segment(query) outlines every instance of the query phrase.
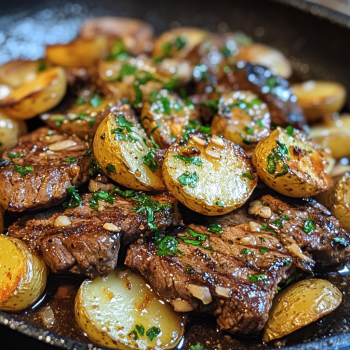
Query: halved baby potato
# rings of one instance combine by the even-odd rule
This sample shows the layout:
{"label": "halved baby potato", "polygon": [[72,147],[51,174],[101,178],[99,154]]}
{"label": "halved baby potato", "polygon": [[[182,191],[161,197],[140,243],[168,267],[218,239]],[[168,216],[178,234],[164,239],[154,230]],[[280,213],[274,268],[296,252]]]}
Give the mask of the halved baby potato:
{"label": "halved baby potato", "polygon": [[125,114],[118,112],[111,112],[101,123],[98,128],[94,139],[93,150],[96,159],[101,166],[104,173],[123,186],[137,190],[164,190],[165,186],[162,177],[160,166],[155,159],[154,149],[142,128],[135,119]]}
{"label": "halved baby potato", "polygon": [[235,142],[245,149],[252,149],[258,142],[269,134],[271,125],[271,119],[267,105],[259,99],[257,95],[249,91],[233,91],[226,94],[220,98],[218,106],[218,113],[213,119],[211,126],[211,131],[222,135],[228,140]]}
{"label": "halved baby potato", "polygon": [[207,136],[200,134],[193,134],[185,138],[172,144],[165,155],[163,165],[163,176],[167,189],[181,202],[189,208],[199,213],[210,216],[223,215],[243,205],[250,196],[257,184],[257,175],[250,160],[239,146],[214,134]]}
{"label": "halved baby potato", "polygon": [[93,65],[102,57],[107,53],[110,45],[107,37],[103,36],[98,36],[91,39],[85,39],[79,38],[67,44],[50,45],[46,47],[46,55],[48,60],[53,63],[60,66],[67,67],[89,67]]}
{"label": "halved baby potato", "polygon": [[344,86],[336,82],[324,81],[308,81],[306,82],[292,85],[292,89],[298,100],[298,104],[302,107],[304,114],[310,122],[314,121],[327,114],[338,112],[343,108],[346,100],[346,90]]}
{"label": "halved baby potato", "polygon": [[15,89],[4,99],[0,100],[0,106],[3,112],[17,119],[29,119],[50,109],[57,105],[63,98],[66,92],[67,82],[65,72],[63,68],[58,67],[54,68],[48,69],[38,74],[35,80],[22,84],[19,88]]}
{"label": "halved baby potato", "polygon": [[0,156],[7,149],[14,147],[17,143],[19,138],[27,133],[27,127],[25,122],[21,120],[17,120],[10,117],[4,113],[0,109]]}
{"label": "halved baby potato", "polygon": [[149,137],[153,137],[154,140],[160,148],[164,149],[168,148],[183,131],[192,123],[198,122],[198,114],[193,103],[186,105],[178,96],[164,89],[160,91],[152,93],[148,101],[144,103],[141,115],[141,123]]}
{"label": "halved baby potato", "polygon": [[292,73],[292,68],[291,64],[284,54],[278,50],[269,46],[257,43],[252,43],[254,44],[243,46],[241,47],[239,52],[236,57],[237,60],[245,60],[245,61],[264,66],[271,70],[274,75],[280,76],[284,78],[289,78]]}
{"label": "halved baby potato", "polygon": [[269,342],[275,339],[278,339],[291,333],[316,321],[320,318],[332,312],[341,304],[342,298],[342,293],[333,285],[329,281],[320,279],[308,279],[296,283],[277,294],[274,300],[269,314],[269,318],[264,331],[263,342]]}
{"label": "halved baby potato", "polygon": [[146,283],[141,276],[127,269],[117,269],[106,277],[101,277],[83,282],[76,297],[75,304],[75,312],[77,323],[93,342],[99,345],[120,349],[170,349],[175,347],[181,339],[184,331],[184,318],[173,311],[171,306],[158,299],[154,292],[150,290]]}
{"label": "halved baby potato", "polygon": [[152,56],[156,58],[175,57],[183,59],[189,54],[191,50],[199,44],[211,37],[209,32],[198,28],[192,27],[179,27],[162,33],[154,42]]}
{"label": "halved baby potato", "polygon": [[333,184],[332,178],[325,172],[327,163],[323,153],[316,149],[312,143],[307,139],[305,134],[292,128],[285,130],[278,127],[269,136],[258,143],[253,155],[252,160],[257,170],[259,176],[267,186],[284,195],[292,197],[309,197],[329,189]]}
{"label": "halved baby potato", "polygon": [[323,148],[327,148],[331,150],[332,155],[335,159],[339,159],[345,157],[350,156],[350,147],[346,146],[350,144],[350,115],[342,115],[337,119],[326,118],[322,124],[318,124],[310,128],[310,132],[309,135],[315,143],[319,145]]}
{"label": "halved baby potato", "polygon": [[319,202],[329,209],[332,213],[339,221],[341,226],[348,232],[350,232],[350,172],[348,172],[343,175],[329,191],[319,194],[316,198]]}
{"label": "halved baby potato", "polygon": [[31,253],[25,243],[17,239],[0,234],[0,310],[9,311],[20,311],[26,309],[37,301],[44,291],[46,285],[48,269],[45,263],[38,257]]}
{"label": "halved baby potato", "polygon": [[102,35],[112,38],[115,40],[122,39],[127,51],[136,55],[150,50],[152,46],[152,42],[154,30],[150,24],[142,21],[131,18],[106,16],[107,17],[99,17],[86,20],[80,29],[79,35],[81,38],[90,40]]}

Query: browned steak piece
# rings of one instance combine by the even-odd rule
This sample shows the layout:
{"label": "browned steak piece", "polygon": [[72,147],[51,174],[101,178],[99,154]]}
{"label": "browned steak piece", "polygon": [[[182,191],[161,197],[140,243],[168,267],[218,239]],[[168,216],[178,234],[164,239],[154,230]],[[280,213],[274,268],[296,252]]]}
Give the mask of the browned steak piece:
{"label": "browned steak piece", "polygon": [[[71,209],[55,208],[46,213],[20,219],[8,229],[9,235],[20,239],[26,243],[30,249],[42,257],[53,272],[69,272],[84,274],[90,277],[108,274],[116,267],[121,237],[125,245],[136,241],[140,236],[149,234],[156,230],[149,227],[154,225],[161,231],[173,224],[178,225],[180,218],[177,209],[177,201],[167,192],[149,196],[132,191],[119,192],[126,196],[134,193],[133,198],[125,198],[110,191],[108,192],[98,192],[100,196],[89,194],[82,195],[81,205]],[[95,198],[103,198],[103,194],[109,194],[106,202]],[[151,216],[148,207],[152,209],[153,221]]]}
{"label": "browned steak piece", "polygon": [[66,189],[71,186],[78,186],[89,179],[89,166],[90,158],[82,155],[88,150],[87,143],[75,136],[69,136],[55,132],[51,132],[49,128],[40,128],[35,131],[21,138],[16,146],[4,154],[3,158],[10,161],[7,165],[0,168],[0,204],[6,209],[13,212],[21,212],[27,209],[35,209],[46,208],[53,205],[58,204],[66,198],[67,194]]}
{"label": "browned steak piece", "polygon": [[161,298],[171,303],[177,311],[184,312],[190,311],[211,313],[217,318],[217,322],[222,329],[236,333],[247,334],[256,334],[262,330],[267,320],[273,297],[277,292],[277,285],[284,279],[288,278],[293,269],[292,256],[284,248],[276,249],[279,243],[277,238],[265,233],[251,231],[248,224],[223,229],[223,234],[208,232],[206,227],[190,225],[190,231],[178,233],[175,237],[166,236],[161,242],[139,242],[130,246],[125,263],[129,267],[138,270],[146,279]]}
{"label": "browned steak piece", "polygon": [[[324,269],[335,269],[345,264],[348,260],[350,256],[350,235],[340,226],[339,222],[325,207],[318,203],[314,199],[302,200],[294,200],[290,198],[279,199],[270,195],[266,195],[261,198],[263,203],[258,203],[258,206],[264,205],[271,209],[271,217],[267,219],[263,220],[268,230],[271,229],[271,234],[277,236],[284,247],[296,251],[298,246],[300,251],[309,253],[319,268]],[[251,204],[250,212],[254,213],[254,204],[256,208],[257,202]]]}

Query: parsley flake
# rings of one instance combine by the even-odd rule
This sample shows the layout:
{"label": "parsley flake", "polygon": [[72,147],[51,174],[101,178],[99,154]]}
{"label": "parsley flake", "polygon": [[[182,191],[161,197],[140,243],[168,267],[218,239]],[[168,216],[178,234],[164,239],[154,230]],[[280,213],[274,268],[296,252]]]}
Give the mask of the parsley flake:
{"label": "parsley flake", "polygon": [[182,185],[192,187],[190,188],[195,188],[198,181],[199,177],[195,171],[192,175],[190,172],[187,171],[180,176],[178,178],[179,181]]}
{"label": "parsley flake", "polygon": [[315,220],[313,219],[307,219],[306,221],[305,219],[303,226],[303,230],[305,233],[309,233],[313,231],[315,228]]}
{"label": "parsley flake", "polygon": [[115,166],[109,163],[108,163],[105,169],[106,169],[108,175],[113,174],[117,175],[116,174],[116,170]]}
{"label": "parsley flake", "polygon": [[174,158],[177,158],[183,161],[184,161],[185,164],[189,164],[190,163],[194,164],[198,166],[202,166],[202,161],[197,157],[187,157],[179,155],[173,155]]}
{"label": "parsley flake", "polygon": [[150,341],[152,341],[159,335],[161,331],[160,330],[158,327],[154,327],[150,328],[146,333],[147,338],[148,337]]}
{"label": "parsley flake", "polygon": [[266,284],[269,284],[268,277],[266,274],[261,274],[253,275],[249,274],[248,276],[250,280],[254,283],[256,283],[260,281],[262,281]]}
{"label": "parsley flake", "polygon": [[215,233],[222,234],[223,232],[222,227],[221,229],[221,225],[215,224],[211,224],[207,229],[207,231]]}
{"label": "parsley flake", "polygon": [[13,172],[15,172],[19,173],[21,177],[23,177],[27,175],[29,173],[34,171],[34,168],[29,166],[22,167],[18,165],[14,165],[14,169]]}

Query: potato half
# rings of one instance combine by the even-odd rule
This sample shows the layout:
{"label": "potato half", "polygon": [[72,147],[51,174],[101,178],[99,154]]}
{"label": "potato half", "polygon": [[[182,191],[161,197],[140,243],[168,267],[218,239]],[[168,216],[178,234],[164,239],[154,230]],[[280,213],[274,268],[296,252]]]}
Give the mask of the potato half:
{"label": "potato half", "polygon": [[53,63],[60,66],[67,67],[89,67],[95,64],[101,57],[107,53],[109,44],[108,39],[104,36],[98,36],[92,39],[85,39],[79,38],[67,44],[61,45],[51,45],[46,47],[46,55],[48,60]]}
{"label": "potato half", "polygon": [[78,324],[91,340],[98,345],[121,349],[169,349],[175,347],[182,337],[184,330],[183,318],[172,310],[171,306],[159,300],[155,294],[148,288],[146,283],[141,276],[127,269],[117,269],[106,277],[99,277],[93,280],[85,281],[79,289],[75,302],[75,313]]}
{"label": "potato half", "polygon": [[322,124],[316,125],[310,128],[310,133],[309,135],[315,143],[320,145],[323,148],[329,148],[332,152],[332,156],[337,159],[345,157],[350,156],[350,147],[344,146],[350,144],[350,115],[343,115],[338,118],[334,119],[327,118]]}
{"label": "potato half", "polygon": [[280,76],[284,78],[289,78],[292,73],[292,68],[291,64],[287,58],[278,50],[269,46],[257,43],[252,44],[241,47],[239,52],[236,57],[237,60],[244,60],[256,64],[264,66],[271,70],[274,75]]}
{"label": "potato half", "polygon": [[197,120],[198,116],[194,103],[186,106],[183,101],[174,94],[166,90],[161,90],[158,94],[158,91],[151,95],[149,101],[145,102],[141,114],[141,122],[149,137],[153,137],[154,140],[160,148],[164,149],[168,148],[171,143],[184,131],[186,127],[190,128],[190,122],[200,124]]}
{"label": "potato half", "polygon": [[164,158],[163,171],[164,180],[167,188],[179,201],[189,208],[199,213],[212,216],[225,214],[243,205],[249,197],[257,184],[257,176],[251,162],[242,149],[237,145],[216,135],[204,136],[199,134],[195,135],[190,135],[187,142],[183,140],[173,143],[168,150]]}
{"label": "potato half", "polygon": [[253,155],[252,160],[257,170],[259,176],[267,186],[284,195],[292,197],[309,197],[329,189],[333,184],[333,179],[325,172],[327,163],[322,152],[318,151],[311,142],[307,140],[306,135],[299,131],[292,128],[285,130],[278,127],[269,136],[258,143]]}
{"label": "potato half", "polygon": [[327,114],[332,113],[339,112],[345,104],[346,98],[346,90],[344,86],[336,82],[324,81],[309,81],[299,84],[293,84],[292,89],[298,99],[298,103],[302,108],[306,117],[310,122],[314,121]]}
{"label": "potato half", "polygon": [[269,111],[266,104],[259,99],[257,95],[249,91],[234,91],[224,95],[220,98],[218,108],[219,110],[217,115],[213,119],[211,126],[211,132],[223,135],[226,139],[237,143],[245,149],[251,149],[262,139],[268,135],[270,131],[271,121]]}
{"label": "potato half", "polygon": [[336,183],[329,191],[319,194],[316,198],[320,203],[326,206],[339,221],[341,226],[348,232],[350,232],[350,173],[346,172]]}
{"label": "potato half", "polygon": [[31,253],[25,243],[17,239],[0,234],[0,310],[11,311],[18,311],[26,309],[34,303],[43,293],[46,285],[48,269],[43,261]]}
{"label": "potato half", "polygon": [[29,119],[50,109],[57,105],[64,96],[66,92],[67,82],[65,72],[63,68],[57,67],[55,68],[48,69],[38,74],[35,80],[25,83],[18,88],[13,90],[5,99],[0,100],[0,106],[3,111],[12,117],[20,119]]}
{"label": "potato half", "polygon": [[27,127],[25,122],[21,120],[16,120],[10,117],[4,113],[0,109],[0,155],[7,149],[11,148],[17,144],[19,138],[27,133]]}
{"label": "potato half", "polygon": [[308,279],[296,283],[276,295],[273,304],[269,314],[269,319],[265,328],[263,338],[263,342],[268,342],[282,337],[302,328],[335,310],[340,304],[342,300],[342,293],[333,285],[329,281],[320,279]]}
{"label": "potato half", "polygon": [[140,125],[135,120],[130,118],[122,113],[112,112],[102,121],[98,128],[94,139],[93,148],[95,157],[100,164],[105,174],[125,187],[140,190],[164,190],[165,188],[160,167],[155,159],[153,149],[148,146],[147,141],[147,136]]}

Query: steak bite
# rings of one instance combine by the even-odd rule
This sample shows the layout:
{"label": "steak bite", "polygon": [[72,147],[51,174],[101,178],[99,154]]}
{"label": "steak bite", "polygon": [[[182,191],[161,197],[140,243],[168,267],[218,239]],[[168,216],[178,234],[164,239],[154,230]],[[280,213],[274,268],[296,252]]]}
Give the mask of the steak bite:
{"label": "steak bite", "polygon": [[2,162],[0,169],[0,204],[6,209],[13,212],[21,212],[27,209],[40,209],[49,207],[61,203],[67,196],[67,188],[73,186],[79,186],[90,178],[89,169],[90,158],[82,155],[89,150],[86,142],[75,136],[69,136],[52,131],[48,128],[43,127],[27,135],[20,138],[17,145],[5,153],[3,157],[8,162]]}
{"label": "steak bite", "polygon": [[[81,204],[69,209],[55,208],[43,214],[22,217],[8,229],[9,235],[20,239],[26,243],[32,251],[41,256],[53,272],[69,272],[86,275],[91,278],[109,273],[116,267],[121,238],[124,245],[135,241],[141,236],[157,231],[162,231],[171,225],[178,225],[180,219],[177,209],[177,201],[167,192],[156,194],[151,196],[131,190],[121,191],[117,188],[111,191],[99,191],[92,194],[85,194],[81,197],[75,193],[73,198]],[[71,200],[67,206],[76,205]]]}
{"label": "steak bite", "polygon": [[[144,276],[154,290],[159,296],[173,305],[176,311],[183,312],[193,311],[211,313],[217,318],[217,322],[223,330],[249,335],[259,333],[263,328],[267,320],[273,297],[277,292],[277,287],[279,283],[290,275],[293,269],[292,257],[287,250],[275,248],[278,243],[277,238],[264,233],[252,232],[247,224],[220,230],[219,226],[212,225],[208,227],[191,225],[189,229],[184,232],[178,233],[175,237],[167,236],[157,242],[143,241],[131,245],[128,251],[125,264],[131,268],[136,269]],[[250,241],[243,241],[243,237],[250,237]]]}

